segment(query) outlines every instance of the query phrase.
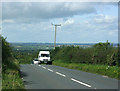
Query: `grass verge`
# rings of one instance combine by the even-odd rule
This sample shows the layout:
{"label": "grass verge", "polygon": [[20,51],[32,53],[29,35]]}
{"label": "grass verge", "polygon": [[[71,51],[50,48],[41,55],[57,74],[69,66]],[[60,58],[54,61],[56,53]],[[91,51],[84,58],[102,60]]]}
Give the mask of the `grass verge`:
{"label": "grass verge", "polygon": [[[2,76],[2,89],[3,91],[9,89],[13,89],[20,90],[24,91],[25,90],[23,82],[21,78],[20,77],[19,68],[20,70],[19,65],[19,64],[18,60],[14,59],[15,58],[11,58],[10,57],[9,62],[7,65],[2,65],[7,69],[3,69]],[[11,63],[10,61],[11,59],[12,61]]]}
{"label": "grass verge", "polygon": [[81,70],[82,71],[89,72],[93,73],[107,76],[113,78],[120,79],[120,67],[114,66],[102,65],[98,64],[100,65],[96,64],[87,64],[73,63],[66,63],[59,60],[55,60],[57,61],[53,61],[53,65],[65,67],[67,68]]}

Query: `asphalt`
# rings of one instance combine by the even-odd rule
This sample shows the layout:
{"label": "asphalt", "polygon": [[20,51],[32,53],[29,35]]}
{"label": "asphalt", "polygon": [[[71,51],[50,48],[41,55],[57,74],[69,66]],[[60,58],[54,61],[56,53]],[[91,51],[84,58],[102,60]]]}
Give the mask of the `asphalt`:
{"label": "asphalt", "polygon": [[21,66],[20,64],[21,72],[21,76],[22,78],[26,89],[118,89],[118,80],[116,79],[110,78],[106,76],[94,74],[77,70],[70,69],[58,66],[50,65],[44,65],[26,64],[22,64]]}

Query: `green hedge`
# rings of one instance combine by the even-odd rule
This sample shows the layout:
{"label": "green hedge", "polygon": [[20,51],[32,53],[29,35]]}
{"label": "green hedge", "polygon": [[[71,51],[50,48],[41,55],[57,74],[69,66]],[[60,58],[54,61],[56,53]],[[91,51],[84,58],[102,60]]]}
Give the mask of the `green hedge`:
{"label": "green hedge", "polygon": [[61,60],[67,63],[79,63],[94,64],[100,64],[109,65],[113,66],[118,65],[119,61],[118,63],[118,48],[115,47],[107,41],[106,43],[99,43],[91,47],[87,48],[80,47],[68,46],[56,47],[56,49],[51,51],[52,60],[54,61],[55,60]]}

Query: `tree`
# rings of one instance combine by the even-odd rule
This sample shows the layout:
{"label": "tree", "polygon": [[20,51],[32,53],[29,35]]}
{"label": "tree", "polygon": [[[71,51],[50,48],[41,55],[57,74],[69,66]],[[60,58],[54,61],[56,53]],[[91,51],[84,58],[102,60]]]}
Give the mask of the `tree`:
{"label": "tree", "polygon": [[6,40],[6,38],[0,37],[2,40],[2,61],[4,64],[5,60],[6,62],[8,58],[11,57],[11,49],[10,45]]}

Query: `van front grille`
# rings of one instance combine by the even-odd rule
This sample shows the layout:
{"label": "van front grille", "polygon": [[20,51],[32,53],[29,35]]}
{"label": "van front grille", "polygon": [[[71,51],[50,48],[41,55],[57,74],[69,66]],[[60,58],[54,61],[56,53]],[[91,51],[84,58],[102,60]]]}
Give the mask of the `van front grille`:
{"label": "van front grille", "polygon": [[43,59],[43,61],[48,61],[48,59]]}

